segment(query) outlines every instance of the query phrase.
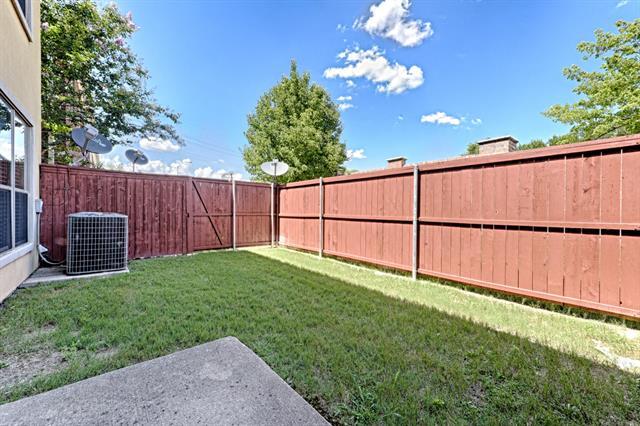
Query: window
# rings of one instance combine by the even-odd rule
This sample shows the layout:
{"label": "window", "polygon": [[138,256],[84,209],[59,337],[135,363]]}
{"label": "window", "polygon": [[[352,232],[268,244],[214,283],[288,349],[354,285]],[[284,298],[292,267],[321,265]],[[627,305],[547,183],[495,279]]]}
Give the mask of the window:
{"label": "window", "polygon": [[17,0],[18,5],[20,9],[25,17],[27,16],[27,0]]}
{"label": "window", "polygon": [[31,4],[32,0],[13,0],[13,3],[17,13],[18,13],[20,20],[25,29],[31,41],[31,14]]}
{"label": "window", "polygon": [[28,144],[31,134],[31,129],[21,118],[16,111],[10,108],[0,97],[0,253],[5,252],[28,242],[30,238],[29,223],[30,193]]}

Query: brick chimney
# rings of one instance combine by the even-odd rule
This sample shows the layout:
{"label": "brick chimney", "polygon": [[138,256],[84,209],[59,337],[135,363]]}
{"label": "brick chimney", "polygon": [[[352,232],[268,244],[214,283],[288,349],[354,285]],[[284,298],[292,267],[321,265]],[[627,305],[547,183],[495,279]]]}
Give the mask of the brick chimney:
{"label": "brick chimney", "polygon": [[517,150],[518,140],[509,135],[482,140],[477,142],[479,146],[479,155],[496,154],[510,152]]}
{"label": "brick chimney", "polygon": [[405,157],[399,156],[400,157],[395,157],[387,159],[387,169],[400,168],[404,167],[407,159]]}

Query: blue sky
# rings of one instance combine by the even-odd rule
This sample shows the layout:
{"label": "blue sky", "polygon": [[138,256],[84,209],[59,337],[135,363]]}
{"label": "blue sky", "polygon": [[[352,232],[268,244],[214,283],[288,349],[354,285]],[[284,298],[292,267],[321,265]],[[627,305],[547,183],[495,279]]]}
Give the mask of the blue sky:
{"label": "blue sky", "polygon": [[[252,111],[259,97],[288,72],[290,59],[296,58],[300,69],[311,72],[312,80],[324,86],[334,98],[351,97],[339,103],[354,105],[342,111],[343,141],[362,158],[350,160],[349,167],[361,170],[382,167],[388,157],[405,155],[411,163],[460,155],[468,143],[488,137],[511,134],[524,143],[534,138],[546,138],[566,130],[540,114],[552,104],[574,101],[573,84],[565,79],[561,69],[582,59],[575,49],[581,40],[592,40],[596,27],[611,31],[617,19],[631,20],[640,16],[640,0],[566,1],[413,1],[408,5],[404,0],[350,1],[222,1],[192,0],[117,0],[122,12],[132,11],[134,22],[140,27],[130,44],[149,70],[158,101],[183,114],[179,131],[186,138],[187,146],[171,153],[152,149],[155,144],[145,143],[146,151],[156,167],[214,175],[222,169],[241,173],[247,179],[239,149],[245,144],[246,115]],[[121,147],[113,155],[123,159]]]}

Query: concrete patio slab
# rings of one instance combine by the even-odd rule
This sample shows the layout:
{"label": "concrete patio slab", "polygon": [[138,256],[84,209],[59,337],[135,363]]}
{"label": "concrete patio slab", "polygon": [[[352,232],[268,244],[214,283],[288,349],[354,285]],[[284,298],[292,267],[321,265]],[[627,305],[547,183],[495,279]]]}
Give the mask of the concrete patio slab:
{"label": "concrete patio slab", "polygon": [[327,425],[325,419],[291,388],[263,361],[235,337],[227,337],[215,341],[78,382],[38,395],[0,406],[0,425],[27,425],[150,424],[281,425]]}

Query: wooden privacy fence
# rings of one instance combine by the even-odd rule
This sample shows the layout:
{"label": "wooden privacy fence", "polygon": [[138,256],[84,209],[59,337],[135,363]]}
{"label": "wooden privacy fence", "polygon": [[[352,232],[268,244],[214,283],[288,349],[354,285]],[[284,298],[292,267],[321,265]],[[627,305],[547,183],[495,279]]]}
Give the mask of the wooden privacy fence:
{"label": "wooden privacy fence", "polygon": [[506,292],[640,319],[640,135],[619,138],[496,155],[469,157],[414,166],[288,184],[279,190],[279,243],[284,245],[371,263]]}
{"label": "wooden privacy fence", "polygon": [[229,182],[222,180],[194,178],[186,176],[176,176],[109,171],[95,169],[61,166],[41,165],[40,190],[44,205],[40,226],[40,242],[49,249],[50,258],[57,260],[64,259],[66,251],[66,230],[68,214],[82,211],[115,212],[129,215],[129,258],[140,258],[165,255],[184,254],[199,250],[244,246],[266,244],[271,241],[270,210],[271,185],[246,182]]}

